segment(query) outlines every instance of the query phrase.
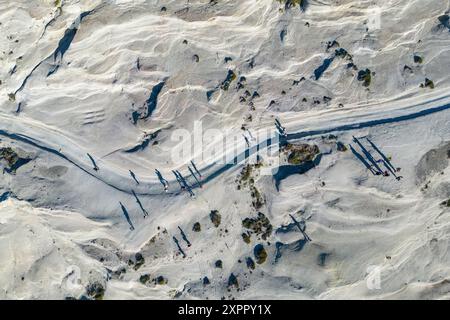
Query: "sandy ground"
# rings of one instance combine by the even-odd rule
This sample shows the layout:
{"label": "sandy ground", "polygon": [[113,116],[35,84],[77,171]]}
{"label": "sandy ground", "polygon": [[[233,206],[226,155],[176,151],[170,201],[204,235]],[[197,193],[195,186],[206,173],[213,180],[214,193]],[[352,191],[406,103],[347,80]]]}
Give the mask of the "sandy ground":
{"label": "sandy ground", "polygon": [[[433,0],[352,1],[310,0],[304,8],[288,7],[276,0],[226,0],[14,1],[0,0],[0,161],[3,173],[0,182],[0,299],[233,299],[450,299],[449,241],[450,237],[450,76],[450,50],[449,1]],[[276,138],[275,118],[285,125],[288,143],[316,145],[320,151],[314,160],[292,167],[282,153],[280,166],[271,167],[266,145],[260,144],[261,164],[247,166],[261,132]],[[179,132],[195,133],[200,121],[204,131],[213,129],[224,136],[205,135],[201,149],[183,157],[173,157],[180,144],[175,138]],[[171,170],[179,170],[196,197],[181,189]],[[223,164],[220,157],[230,154],[237,144],[240,156],[237,163]],[[202,176],[202,189],[189,171],[193,160]],[[167,193],[155,173],[157,168],[168,182]],[[378,166],[390,176],[371,174]],[[369,161],[370,170],[351,150]],[[353,137],[369,151],[367,156]],[[205,158],[203,151],[218,150]]]}

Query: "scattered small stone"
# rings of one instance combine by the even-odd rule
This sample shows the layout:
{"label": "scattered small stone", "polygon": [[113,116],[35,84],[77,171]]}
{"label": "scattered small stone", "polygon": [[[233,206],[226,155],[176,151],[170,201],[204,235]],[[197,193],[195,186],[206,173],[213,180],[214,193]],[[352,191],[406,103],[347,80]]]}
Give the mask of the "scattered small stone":
{"label": "scattered small stone", "polygon": [[438,19],[440,23],[439,26],[441,26],[445,28],[448,28],[450,32],[450,16],[448,14],[444,14],[444,15],[439,16]]}
{"label": "scattered small stone", "polygon": [[255,264],[254,260],[250,257],[247,257],[246,259],[246,263],[248,268],[254,270],[255,268]]}
{"label": "scattered small stone", "polygon": [[423,63],[423,59],[422,57],[418,55],[414,55],[414,62],[418,64],[422,64]]}
{"label": "scattered small stone", "polygon": [[242,237],[244,242],[248,244],[250,244],[251,240],[251,238],[249,234],[247,233],[242,233]]}
{"label": "scattered small stone", "polygon": [[0,148],[0,162],[4,162],[4,170],[10,173],[15,173],[17,169],[31,161],[31,158],[23,157],[19,156],[19,154],[11,148],[10,147],[6,147],[4,148]]}
{"label": "scattered small stone", "polygon": [[145,263],[145,260],[141,253],[139,253],[139,252],[135,254],[135,262],[134,269],[137,270]]}
{"label": "scattered small stone", "polygon": [[143,274],[145,275],[141,275],[139,279],[140,283],[144,284],[144,285],[148,283],[149,280],[150,282],[150,275],[148,274]]}
{"label": "scattered small stone", "polygon": [[102,300],[104,296],[105,290],[105,289],[101,283],[99,282],[95,282],[90,284],[86,287],[86,292],[89,297],[96,300]]}
{"label": "scattered small stone", "polygon": [[215,267],[217,268],[221,268],[221,269],[223,268],[223,264],[222,260],[217,260],[215,263]]}
{"label": "scattered small stone", "polygon": [[320,253],[318,257],[318,265],[322,267],[324,267],[326,263],[326,259],[328,258],[330,254],[328,253]]}
{"label": "scattered small stone", "polygon": [[168,283],[168,281],[165,277],[161,276],[158,276],[155,280],[155,284],[160,285],[164,285]]}
{"label": "scattered small stone", "polygon": [[300,10],[305,11],[307,6],[307,0],[276,0],[281,3],[285,5],[285,10],[287,10],[298,5],[300,8]]}
{"label": "scattered small stone", "polygon": [[239,288],[239,284],[236,276],[232,273],[231,274],[229,277],[228,281],[228,285],[229,287],[234,286],[237,288]]}
{"label": "scattered small stone", "polygon": [[427,87],[431,89],[434,89],[435,87],[434,82],[431,80],[427,78],[426,78],[424,83],[419,86],[422,88],[423,88]]}
{"label": "scattered small stone", "polygon": [[363,85],[366,87],[369,87],[371,83],[372,78],[370,69],[365,69],[367,70],[360,70],[357,77],[358,81],[363,81]]}
{"label": "scattered small stone", "polygon": [[[261,236],[263,240],[267,239],[271,234],[273,230],[273,226],[271,225],[270,221],[263,213],[259,212],[256,218],[245,218],[242,222],[243,227],[250,230],[256,234]],[[243,233],[242,236],[245,242],[250,244],[250,236],[247,234]],[[248,243],[246,240],[244,237],[245,234],[248,238]]]}
{"label": "scattered small stone", "polygon": [[[327,42],[327,52],[330,48],[339,47],[340,47],[339,41],[338,43],[336,40],[334,40],[332,41]],[[341,48],[341,49],[345,51],[345,50]]]}

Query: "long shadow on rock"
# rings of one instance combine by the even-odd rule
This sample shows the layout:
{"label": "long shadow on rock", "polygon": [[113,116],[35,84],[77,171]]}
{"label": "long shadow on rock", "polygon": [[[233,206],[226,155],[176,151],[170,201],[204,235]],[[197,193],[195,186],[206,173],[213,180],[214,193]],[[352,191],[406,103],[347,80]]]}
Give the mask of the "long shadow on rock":
{"label": "long shadow on rock", "polygon": [[320,164],[322,156],[322,154],[319,154],[313,161],[309,161],[301,164],[299,165],[284,165],[279,167],[277,172],[273,175],[275,182],[275,186],[278,192],[279,190],[279,186],[281,182],[281,181],[294,174],[303,174]]}

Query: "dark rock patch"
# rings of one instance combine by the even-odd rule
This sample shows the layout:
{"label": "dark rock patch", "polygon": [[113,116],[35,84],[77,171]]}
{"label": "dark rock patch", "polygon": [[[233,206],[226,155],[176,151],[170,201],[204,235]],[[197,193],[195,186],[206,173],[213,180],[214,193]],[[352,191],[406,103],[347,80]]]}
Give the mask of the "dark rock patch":
{"label": "dark rock patch", "polygon": [[219,210],[212,210],[209,215],[211,220],[211,221],[216,228],[218,228],[221,222],[221,216],[218,211]]}
{"label": "dark rock patch", "polygon": [[261,244],[259,244],[254,247],[254,254],[256,261],[257,264],[262,264],[266,261],[267,257],[267,253],[263,245]]}

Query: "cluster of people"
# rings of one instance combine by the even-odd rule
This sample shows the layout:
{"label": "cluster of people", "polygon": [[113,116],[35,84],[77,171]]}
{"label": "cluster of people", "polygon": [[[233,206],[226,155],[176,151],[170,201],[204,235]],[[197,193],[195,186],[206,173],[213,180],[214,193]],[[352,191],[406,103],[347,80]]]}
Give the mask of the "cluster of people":
{"label": "cluster of people", "polygon": [[[195,197],[195,193],[193,191],[193,186],[189,184],[184,176],[177,170],[171,170],[180,186],[181,190],[186,190],[190,195],[193,199]],[[191,161],[191,165],[187,168],[194,179],[197,185],[201,188],[203,187],[201,182],[202,176],[200,172],[193,161]],[[159,170],[155,169],[155,172],[160,182],[163,186],[164,190],[167,192],[169,188],[169,182],[164,178]]]}
{"label": "cluster of people", "polygon": [[[180,244],[178,239],[174,236],[173,235],[173,240],[175,243],[180,253],[182,254],[183,258],[187,257],[186,256],[186,255]],[[189,248],[191,245],[190,241],[188,240],[186,235],[180,226],[178,226],[178,228],[180,232],[182,238],[186,243]]]}

